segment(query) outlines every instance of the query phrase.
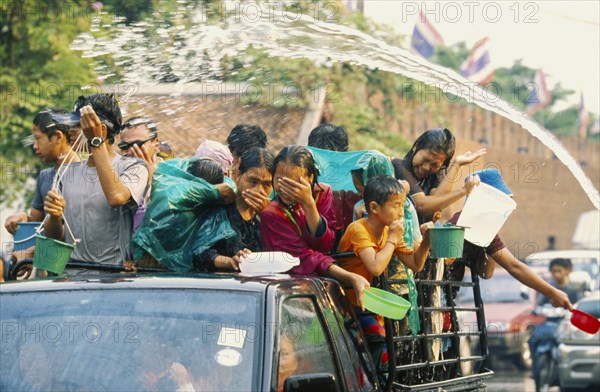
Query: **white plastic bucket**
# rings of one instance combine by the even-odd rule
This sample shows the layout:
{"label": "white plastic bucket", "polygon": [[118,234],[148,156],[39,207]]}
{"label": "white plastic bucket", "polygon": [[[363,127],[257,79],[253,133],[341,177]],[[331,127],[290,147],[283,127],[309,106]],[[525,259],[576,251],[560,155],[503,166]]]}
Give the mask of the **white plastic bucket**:
{"label": "white plastic bucket", "polygon": [[466,201],[464,207],[458,220],[456,225],[466,227],[465,234],[465,240],[479,246],[485,247],[490,244],[505,222],[517,206],[516,202],[509,196],[493,187],[481,182],[479,185],[474,187]]}

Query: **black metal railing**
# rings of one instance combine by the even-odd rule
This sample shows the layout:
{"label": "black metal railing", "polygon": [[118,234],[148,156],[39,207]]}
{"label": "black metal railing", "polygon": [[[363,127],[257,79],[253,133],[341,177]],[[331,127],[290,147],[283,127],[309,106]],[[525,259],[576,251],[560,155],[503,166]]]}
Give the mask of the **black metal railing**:
{"label": "black metal railing", "polygon": [[[384,318],[388,356],[388,371],[380,371],[381,379],[388,380],[383,391],[462,391],[485,390],[484,380],[493,376],[493,372],[487,369],[488,353],[487,332],[477,270],[469,261],[460,259],[455,261],[471,269],[471,283],[455,279],[446,271],[441,280],[432,279],[436,274],[436,259],[430,259],[421,273],[415,275],[414,281],[418,296],[419,332],[414,334],[409,330],[407,318],[399,321]],[[432,312],[444,312],[449,314],[451,326],[448,331],[432,332]],[[387,279],[385,274],[378,278],[377,287],[395,293],[394,285],[407,285],[408,279]],[[458,290],[471,290],[473,299],[472,303],[457,304],[455,298]],[[446,301],[436,306],[432,301],[432,291],[437,287],[444,291]],[[443,351],[443,358],[433,358],[433,346],[436,341],[438,345],[449,344],[450,349]],[[337,259],[355,256],[351,251],[332,255]],[[464,318],[475,320],[473,325],[466,325]],[[474,327],[465,331],[466,326]]]}
{"label": "black metal railing", "polygon": [[[436,260],[430,259],[427,263],[424,271],[416,275],[414,280],[418,296],[418,312],[420,324],[419,333],[414,333],[407,328],[405,320],[398,321],[385,319],[389,369],[385,391],[421,391],[442,389],[446,391],[475,390],[485,390],[483,380],[492,376],[493,372],[487,369],[488,352],[486,327],[477,271],[468,261],[458,260],[454,263],[464,263],[471,268],[472,282],[455,281],[447,274],[440,280],[431,279],[436,273]],[[450,326],[446,332],[440,325],[434,327],[432,317],[433,312],[442,312],[450,317]],[[459,289],[473,291],[473,304],[456,304],[455,297]],[[390,286],[409,283],[406,279],[387,279],[382,275],[379,280],[380,288],[395,292]],[[476,320],[476,330],[464,330],[465,325],[461,321],[465,314],[475,316],[467,318]],[[445,294],[439,304],[432,303],[433,291],[438,286]],[[466,368],[474,369],[467,373]]]}

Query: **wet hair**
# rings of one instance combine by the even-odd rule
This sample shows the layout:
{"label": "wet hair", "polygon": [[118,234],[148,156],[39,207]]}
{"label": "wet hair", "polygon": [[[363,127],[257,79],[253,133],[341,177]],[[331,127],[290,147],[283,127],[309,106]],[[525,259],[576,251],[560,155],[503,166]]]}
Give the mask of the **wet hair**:
{"label": "wet hair", "polygon": [[438,154],[442,153],[447,156],[440,169],[444,169],[447,168],[455,152],[456,142],[455,138],[451,131],[445,128],[432,128],[420,135],[415,142],[404,158],[412,163],[412,159],[417,152],[424,149],[429,149]]}
{"label": "wet hair", "polygon": [[120,133],[122,125],[122,114],[118,102],[113,94],[98,93],[87,96],[80,96],[74,106],[74,111],[78,112],[83,106],[90,105],[98,116],[105,124],[107,129],[109,145],[114,143],[114,137]]}
{"label": "wet hair", "polygon": [[274,156],[268,149],[255,147],[248,150],[241,156],[241,160],[239,165],[238,172],[240,175],[244,173],[248,170],[254,168],[265,168],[269,173],[274,174]]}
{"label": "wet hair", "polygon": [[549,266],[549,270],[550,270],[555,266],[560,266],[564,268],[569,270],[572,269],[572,263],[570,259],[564,258],[555,258],[550,261]]}
{"label": "wet hair", "polygon": [[318,180],[319,172],[316,163],[310,151],[305,147],[297,145],[289,145],[282,149],[275,158],[273,169],[273,173],[275,172],[279,163],[283,162],[306,169],[308,176],[313,176],[313,181],[312,186],[318,185],[317,178]]}
{"label": "wet hair", "polygon": [[138,127],[136,126],[144,125],[154,137],[158,135],[158,130],[156,125],[153,120],[145,117],[132,117],[127,120],[122,124],[121,131],[122,132],[129,128]]}
{"label": "wet hair", "polygon": [[224,180],[224,173],[220,165],[216,162],[212,160],[208,159],[192,159],[188,166],[187,172],[195,176],[203,179],[209,183],[214,185],[222,183]]}
{"label": "wet hair", "polygon": [[68,140],[68,134],[70,127],[66,125],[58,123],[52,119],[53,116],[62,115],[68,113],[64,110],[59,108],[49,108],[42,111],[38,112],[35,116],[33,120],[33,124],[43,133],[49,138],[54,135],[57,131],[61,132],[67,136],[67,142]]}
{"label": "wet hair", "polygon": [[308,139],[308,146],[334,151],[341,151],[343,152],[348,151],[348,135],[346,131],[343,127],[332,124],[321,124],[313,129],[310,133]]}
{"label": "wet hair", "polygon": [[[440,171],[445,170],[449,165],[454,155],[456,144],[456,140],[451,131],[445,128],[433,128],[426,131],[418,137],[411,148],[404,157],[403,160],[409,167],[412,174],[416,177],[412,165],[412,160],[417,152],[424,149],[429,149],[438,154],[445,154],[446,158],[440,167]],[[440,181],[437,175],[431,175],[420,181],[420,185],[426,194],[438,186]],[[398,179],[401,172],[402,160],[395,159],[391,161],[395,170],[395,175]]]}
{"label": "wet hair", "polygon": [[267,142],[267,136],[261,127],[257,125],[237,124],[231,131],[227,138],[228,147],[233,155],[237,157],[242,157],[243,153],[253,147],[266,148]]}
{"label": "wet hair", "polygon": [[370,214],[370,202],[375,201],[379,206],[383,206],[393,195],[403,194],[404,190],[398,180],[393,177],[386,175],[377,175],[369,180],[365,187],[363,196],[366,209]]}
{"label": "wet hair", "polygon": [[176,156],[175,155],[172,149],[172,148],[167,142],[161,141],[159,144],[159,150],[157,154],[159,157],[165,160],[172,159]]}

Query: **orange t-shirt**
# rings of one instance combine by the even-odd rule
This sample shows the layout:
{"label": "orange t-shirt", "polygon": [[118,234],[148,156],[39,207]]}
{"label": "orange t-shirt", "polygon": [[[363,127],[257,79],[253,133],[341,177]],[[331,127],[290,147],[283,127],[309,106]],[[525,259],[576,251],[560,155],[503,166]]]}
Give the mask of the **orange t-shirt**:
{"label": "orange t-shirt", "polygon": [[[380,238],[375,238],[367,222],[366,218],[362,218],[349,225],[338,246],[338,252],[353,252],[355,256],[341,259],[338,265],[346,270],[360,275],[372,283],[374,277],[368,270],[360,258],[359,253],[363,250],[369,248],[374,248],[375,252],[379,252],[385,245],[388,239],[388,226],[385,227]],[[397,245],[395,253],[409,254],[412,253],[412,249],[406,246],[402,240]],[[357,306],[356,296],[353,289],[347,290],[350,301],[353,305]]]}

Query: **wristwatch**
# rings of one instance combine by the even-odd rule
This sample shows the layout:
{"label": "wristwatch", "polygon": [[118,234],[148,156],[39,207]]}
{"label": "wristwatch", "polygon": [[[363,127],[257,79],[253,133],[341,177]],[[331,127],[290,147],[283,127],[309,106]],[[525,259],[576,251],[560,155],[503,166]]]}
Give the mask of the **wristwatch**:
{"label": "wristwatch", "polygon": [[93,147],[98,147],[105,141],[104,138],[97,136],[92,138],[89,144]]}

